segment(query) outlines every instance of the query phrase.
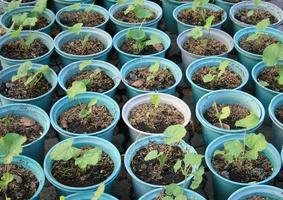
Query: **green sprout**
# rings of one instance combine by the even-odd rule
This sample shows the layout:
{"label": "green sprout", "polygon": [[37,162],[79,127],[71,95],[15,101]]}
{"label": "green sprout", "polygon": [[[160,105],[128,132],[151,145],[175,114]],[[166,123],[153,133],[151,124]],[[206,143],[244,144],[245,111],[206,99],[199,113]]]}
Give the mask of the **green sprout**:
{"label": "green sprout", "polygon": [[69,100],[73,100],[75,97],[76,96],[79,94],[83,93],[87,91],[86,84],[82,81],[75,81],[71,84],[73,85],[67,90],[67,95],[69,99]]}
{"label": "green sprout", "polygon": [[222,120],[226,119],[230,116],[231,112],[230,107],[228,106],[223,107],[219,113],[219,111],[217,107],[217,105],[214,101],[213,105],[216,111],[216,114],[215,115],[219,122],[221,128],[222,128],[226,127],[224,126]]}
{"label": "green sprout", "polygon": [[261,21],[257,23],[256,27],[256,31],[255,33],[248,36],[247,41],[252,41],[257,40],[255,41],[261,42],[258,40],[263,33],[262,31],[263,31],[270,25],[270,21],[268,17],[268,19],[264,19]]}
{"label": "green sprout", "polygon": [[214,71],[216,70],[219,71],[217,75],[212,75],[214,74],[209,73],[203,76],[203,78],[202,78],[204,83],[207,83],[219,78],[224,74],[226,69],[229,65],[231,63],[227,60],[225,60],[221,62],[218,67],[215,68],[213,67],[209,70]]}
{"label": "green sprout", "polygon": [[187,200],[187,197],[184,191],[184,188],[183,188],[178,185],[174,183],[171,184],[166,186],[165,185],[164,194],[162,200]]}
{"label": "green sprout", "polygon": [[165,163],[167,160],[167,158],[165,154],[163,153],[165,152],[158,152],[157,150],[153,150],[149,152],[144,159],[146,161],[157,159],[158,159],[159,162],[161,167],[163,167]]}
{"label": "green sprout", "polygon": [[148,69],[148,70],[150,73],[151,74],[147,77],[146,81],[149,82],[153,81],[154,80],[156,76],[158,71],[159,71],[160,67],[160,62],[159,60],[157,61],[151,65]]}
{"label": "green sprout", "polygon": [[[150,96],[150,100],[149,100],[152,105],[153,105],[155,109],[159,106],[160,102],[160,96],[157,94],[153,94]],[[151,112],[147,112],[146,115],[148,118],[150,115],[154,115],[155,114]]]}
{"label": "green sprout", "polygon": [[90,100],[88,104],[86,109],[82,109],[79,114],[80,119],[81,118],[85,118],[90,116],[91,115],[93,106],[95,106],[97,102],[97,99],[94,98]]}
{"label": "green sprout", "polygon": [[235,126],[238,127],[247,128],[245,129],[251,128],[257,125],[259,121],[259,117],[254,113],[253,112],[251,113],[246,117],[242,119],[236,121]]}
{"label": "green sprout", "polygon": [[[261,5],[261,0],[253,0],[254,4],[256,8],[259,7],[260,3]],[[254,15],[254,10],[250,10],[247,14],[247,17],[250,17]]]}
{"label": "green sprout", "polygon": [[133,4],[130,4],[124,12],[125,15],[129,14],[128,13],[133,11],[137,17],[141,19],[145,19],[150,18],[153,14],[153,12],[148,9],[144,7],[144,0],[134,0]]}
{"label": "green sprout", "polygon": [[99,186],[97,190],[94,194],[94,196],[90,199],[93,200],[99,200],[102,195],[103,195],[105,188],[105,184],[103,181]]}
{"label": "green sprout", "polygon": [[[69,31],[77,35],[79,35],[81,33],[83,25],[83,23],[78,23],[68,28]],[[87,42],[91,36],[92,34],[93,33],[88,33],[82,37],[82,42],[81,42],[84,49],[86,46]]]}
{"label": "green sprout", "polygon": [[209,2],[209,0],[194,0],[192,6],[192,7],[194,11],[197,7],[200,11],[200,13],[203,19],[203,21],[207,21],[204,19],[206,18],[205,11],[205,7]]}
{"label": "green sprout", "polygon": [[92,61],[90,60],[87,60],[80,62],[79,66],[79,70],[82,71],[83,70],[88,66],[92,64]]}
{"label": "green sprout", "polygon": [[21,1],[21,0],[17,1],[11,1],[7,7],[4,7],[4,11],[7,12],[9,12],[15,9],[16,8],[20,7]]}

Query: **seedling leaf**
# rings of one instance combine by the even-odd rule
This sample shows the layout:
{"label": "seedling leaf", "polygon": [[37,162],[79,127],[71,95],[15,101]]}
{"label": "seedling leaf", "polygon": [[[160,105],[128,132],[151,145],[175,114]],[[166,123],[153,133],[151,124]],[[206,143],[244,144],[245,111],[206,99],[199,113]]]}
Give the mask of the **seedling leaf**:
{"label": "seedling leaf", "polygon": [[13,82],[27,75],[28,74],[28,70],[31,69],[32,65],[33,64],[29,61],[25,61],[27,62],[22,63],[18,69],[17,74],[17,75],[12,76],[12,80],[11,78],[12,82]]}
{"label": "seedling leaf", "polygon": [[84,170],[88,166],[93,166],[97,164],[100,161],[102,153],[102,150],[98,148],[92,148],[94,149],[85,150],[82,156],[81,156],[75,160],[75,166],[76,164],[79,168]]}
{"label": "seedling leaf", "polygon": [[81,4],[80,3],[76,3],[68,7],[68,11],[70,11],[79,10],[81,6]]}
{"label": "seedling leaf", "polygon": [[42,14],[46,8],[47,4],[47,0],[37,0],[36,3],[36,4],[33,10],[32,11],[32,15],[35,16]]}
{"label": "seedling leaf", "polygon": [[157,94],[152,94],[150,97],[150,102],[153,106],[154,104],[155,109],[156,108],[159,106],[160,102],[160,96]]}
{"label": "seedling leaf", "polygon": [[13,175],[7,172],[3,174],[0,180],[0,192],[5,190],[10,182],[12,182],[14,178]]}
{"label": "seedling leaf", "polygon": [[85,8],[85,12],[90,13],[88,12],[92,12],[94,8],[93,7],[93,3],[92,5]]}
{"label": "seedling leaf", "polygon": [[70,87],[67,91],[68,98],[71,100],[73,100],[76,95],[83,93],[87,91],[86,86],[82,81],[74,81],[72,84],[71,89]]}
{"label": "seedling leaf", "polygon": [[204,75],[202,79],[204,83],[207,83],[212,81],[216,76],[217,75],[213,75],[209,73],[205,75]]}
{"label": "seedling leaf", "polygon": [[261,0],[253,0],[254,3],[257,8],[261,3]]}
{"label": "seedling leaf", "polygon": [[283,60],[283,44],[275,43],[276,44],[272,44],[268,46],[267,46],[263,52],[263,60],[267,67],[268,66],[272,66],[276,65],[279,60]]}
{"label": "seedling leaf", "polygon": [[128,29],[126,36],[128,40],[129,38],[134,40],[137,41],[141,41],[145,39],[146,37],[146,35],[144,31],[139,29],[130,29],[129,31]]}
{"label": "seedling leaf", "polygon": [[160,61],[159,60],[157,61],[150,66],[148,70],[150,70],[148,71],[154,74],[157,73],[160,67]]}
{"label": "seedling leaf", "polygon": [[197,189],[201,183],[203,179],[204,169],[205,168],[201,166],[198,170],[196,170],[193,174],[194,177],[192,182],[190,186],[192,189]]}
{"label": "seedling leaf", "polygon": [[79,70],[81,71],[88,66],[92,64],[92,61],[90,60],[86,60],[81,62],[80,62],[79,66]]}
{"label": "seedling leaf", "polygon": [[251,9],[249,12],[248,10],[247,17],[251,17],[254,13],[253,9],[252,11]]}
{"label": "seedling leaf", "polygon": [[259,84],[265,87],[269,86],[269,83],[265,81],[261,81],[263,80],[259,81]]}
{"label": "seedling leaf", "polygon": [[227,67],[229,66],[230,62],[227,60],[225,60],[221,62],[218,68],[220,71],[218,75],[218,78],[222,76],[224,73]]}
{"label": "seedling leaf", "polygon": [[186,134],[186,129],[181,125],[173,125],[169,126],[164,132],[164,136],[165,135],[168,137],[165,139],[165,143],[169,145],[176,143],[181,141],[182,139]]}
{"label": "seedling leaf", "polygon": [[246,129],[251,128],[255,126],[259,123],[259,118],[256,114],[252,112],[251,114],[244,118],[237,121],[236,120],[235,126],[237,127],[248,128]]}
{"label": "seedling leaf", "polygon": [[215,17],[213,15],[211,16],[206,19],[206,23],[205,23],[204,27],[208,32],[210,28],[211,28],[212,24],[212,23]]}
{"label": "seedling leaf", "polygon": [[149,152],[144,159],[146,161],[152,160],[157,158],[158,156],[158,151],[157,150],[153,150]]}
{"label": "seedling leaf", "polygon": [[60,160],[67,161],[79,155],[81,151],[80,149],[73,147],[72,148],[73,142],[72,138],[71,140],[67,140],[67,141],[57,145],[55,149],[50,153],[50,158],[54,160]]}
{"label": "seedling leaf", "polygon": [[197,39],[203,36],[203,33],[201,28],[200,27],[197,27],[193,28],[187,35],[190,37],[194,37],[192,38]]}
{"label": "seedling leaf", "polygon": [[10,12],[10,11],[14,10],[14,9],[19,7],[21,3],[21,0],[17,1],[11,1],[7,7],[4,7],[4,11],[6,12]]}
{"label": "seedling leaf", "polygon": [[38,34],[34,33],[30,33],[25,39],[25,44],[26,46],[30,46],[34,41],[35,40],[38,38]]}
{"label": "seedling leaf", "polygon": [[270,24],[270,22],[269,18],[265,19],[264,19],[256,24],[256,30],[259,31],[265,30]]}
{"label": "seedling leaf", "polygon": [[243,145],[239,140],[235,140],[231,141],[224,143],[224,147],[226,154],[224,155],[226,160],[230,163],[233,162],[234,157],[239,157],[242,151]]}
{"label": "seedling leaf", "polygon": [[162,39],[157,35],[153,34],[154,35],[150,35],[150,40],[147,40],[145,44],[149,46],[149,45],[153,45],[160,44],[162,43]]}
{"label": "seedling leaf", "polygon": [[82,26],[83,26],[83,23],[78,23],[74,25],[73,26],[68,28],[69,31],[77,35],[80,34]]}
{"label": "seedling leaf", "polygon": [[99,200],[103,193],[104,193],[105,188],[105,184],[103,181],[99,186],[97,190],[94,194],[94,195],[91,200]]}
{"label": "seedling leaf", "polygon": [[231,113],[230,107],[228,106],[224,107],[223,107],[220,113],[217,113],[217,117],[220,121],[221,120],[225,119],[229,117]]}

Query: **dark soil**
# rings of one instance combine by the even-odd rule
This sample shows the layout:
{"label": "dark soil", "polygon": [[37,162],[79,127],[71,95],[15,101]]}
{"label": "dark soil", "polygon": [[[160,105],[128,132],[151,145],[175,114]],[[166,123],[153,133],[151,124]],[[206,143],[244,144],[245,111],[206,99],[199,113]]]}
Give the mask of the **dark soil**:
{"label": "dark soil", "polygon": [[10,79],[9,81],[4,83],[0,81],[0,92],[3,96],[14,99],[29,99],[33,98],[38,97],[46,93],[52,88],[51,84],[47,81],[43,75],[41,75],[41,77],[37,83],[33,86],[29,85],[25,86],[24,82],[26,82],[28,78],[34,75],[34,73],[29,73],[28,75],[17,80],[13,82]]}
{"label": "dark soil", "polygon": [[[151,142],[151,143],[138,151],[134,157],[131,163],[131,167],[134,174],[140,179],[148,183],[158,185],[168,185],[168,184],[181,182],[185,178],[183,174],[179,171],[175,173],[173,168],[175,164],[178,159],[183,159],[184,153],[180,147],[176,146],[172,146],[165,144],[158,144]],[[144,159],[151,150],[158,150],[158,152],[162,152],[166,155],[167,159],[163,167],[160,166],[158,159],[154,159],[149,161],[144,161]]]}
{"label": "dark soil", "polygon": [[148,90],[152,91],[165,89],[170,87],[175,84],[175,79],[173,75],[169,69],[163,68],[159,68],[159,71],[154,75],[154,79],[147,81],[147,77],[152,74],[149,72],[148,68],[141,67],[132,71],[127,75],[126,80],[128,84],[136,88],[143,90]]}
{"label": "dark soil", "polygon": [[136,41],[132,39],[129,39],[123,42],[122,43],[119,48],[120,48],[121,51],[131,54],[140,55],[148,55],[157,53],[163,50],[164,48],[163,44],[145,46],[141,51],[138,49],[134,48],[134,46],[136,43]]}
{"label": "dark soil", "polygon": [[224,0],[224,1],[232,3],[238,3],[242,1],[240,0]]}
{"label": "dark soil", "polygon": [[262,55],[265,48],[270,45],[279,42],[278,39],[273,36],[265,35],[267,34],[262,34],[258,39],[254,40],[247,40],[247,37],[242,39],[239,44],[240,47],[249,52],[256,54]]}
{"label": "dark soil", "polygon": [[75,166],[75,159],[71,159],[67,161],[54,161],[51,172],[53,176],[56,180],[62,184],[73,187],[85,187],[90,186],[101,183],[102,182],[108,178],[112,173],[114,169],[114,164],[110,157],[105,153],[103,151],[100,161],[94,166],[88,166],[85,171],[81,170],[76,164]]}
{"label": "dark soil", "polygon": [[247,14],[251,9],[247,9],[245,8],[240,10],[236,13],[235,14],[235,18],[244,23],[249,24],[256,25],[256,24],[264,19],[270,18],[270,23],[273,24],[277,22],[278,21],[275,16],[272,15],[269,11],[262,9],[253,9],[253,15],[248,17]]}
{"label": "dark soil", "polygon": [[247,199],[248,200],[272,200],[270,198],[262,196],[256,195],[253,196]]}
{"label": "dark soil", "polygon": [[[222,119],[222,123],[229,125],[230,129],[241,129],[240,127],[236,127],[235,125],[236,121],[237,121],[246,117],[249,115],[250,115],[250,111],[246,108],[242,106],[238,105],[219,104],[218,104],[217,103],[217,108],[220,113],[222,109],[222,108],[227,106],[231,107],[230,108],[231,113],[229,117],[223,120]],[[216,116],[217,111],[216,110],[214,105],[212,105],[209,109],[205,111],[204,116],[207,121],[213,125],[217,123],[219,123],[218,119]]]}
{"label": "dark soil", "polygon": [[66,84],[67,88],[70,88],[71,87],[73,82],[76,81],[87,80],[91,80],[89,84],[87,84],[87,91],[98,92],[102,93],[103,92],[107,91],[114,87],[114,81],[103,71],[102,71],[98,73],[94,73],[94,71],[86,70],[88,71],[82,71],[74,75],[70,78],[67,80]]}
{"label": "dark soil", "polygon": [[184,122],[184,117],[182,113],[173,106],[168,104],[160,104],[156,109],[153,104],[146,103],[145,104],[141,104],[136,107],[130,111],[128,120],[133,127],[139,130],[150,133],[163,133],[166,128],[172,125],[181,124],[185,123]]}
{"label": "dark soil", "polygon": [[151,17],[143,19],[144,18],[138,18],[135,13],[134,11],[131,11],[125,15],[124,12],[127,9],[123,9],[123,10],[117,12],[113,14],[114,18],[115,18],[120,21],[131,23],[138,23],[147,22],[152,20],[156,18],[157,17],[155,13],[152,10],[152,14]]}
{"label": "dark soil", "polygon": [[17,40],[8,42],[1,47],[0,53],[3,57],[13,59],[19,60],[26,59],[32,59],[43,55],[47,53],[49,50],[46,45],[41,42],[40,39],[38,39],[34,40],[32,44],[29,46],[23,46],[23,39],[19,39]]}
{"label": "dark soil", "polygon": [[283,123],[283,106],[278,107],[275,111],[275,115],[278,120],[282,123]]}
{"label": "dark soil", "polygon": [[62,51],[63,51],[70,54],[77,55],[86,55],[95,54],[105,49],[104,45],[100,40],[93,38],[89,38],[84,47],[82,43],[83,39],[78,39],[68,42],[62,46]]}
{"label": "dark soil", "polygon": [[58,120],[60,127],[67,131],[74,133],[84,134],[85,133],[94,133],[106,128],[112,123],[113,119],[113,117],[106,107],[102,105],[96,105],[92,107],[92,113],[88,116],[84,118],[80,118],[79,115],[80,111],[87,108],[87,104],[79,104],[62,113]]}
{"label": "dark soil", "polygon": [[64,25],[68,26],[72,26],[78,23],[83,23],[83,26],[86,27],[94,27],[99,25],[103,23],[105,20],[103,15],[97,12],[91,11],[92,12],[78,11],[73,11],[69,12],[63,12],[59,17],[60,22]]}
{"label": "dark soil", "polygon": [[[37,30],[45,27],[49,25],[49,23],[48,19],[44,18],[46,17],[40,16],[38,17],[37,18],[38,21],[35,24],[35,26],[25,26],[24,25],[23,30]],[[18,26],[15,26],[15,30],[19,28]],[[10,27],[12,25],[11,23]]]}
{"label": "dark soil", "polygon": [[9,183],[6,191],[4,194],[4,191],[0,191],[0,200],[6,200],[5,195],[13,200],[29,200],[37,190],[39,185],[39,183],[37,179],[34,174],[30,171],[24,168],[11,164],[12,165],[0,165],[0,176],[1,178],[3,174],[7,172],[7,169],[11,175],[12,174],[14,178],[12,182]]}
{"label": "dark soil", "polygon": [[262,181],[272,175],[273,169],[271,162],[265,157],[263,155],[259,155],[257,159],[255,160],[249,161],[245,160],[240,166],[238,166],[234,163],[229,164],[222,155],[217,155],[213,157],[212,161],[212,165],[213,167],[219,175],[223,176],[223,177],[236,182],[244,183],[257,182]]}
{"label": "dark soil", "polygon": [[30,143],[40,137],[43,133],[43,129],[40,124],[32,119],[25,117],[21,116],[9,115],[0,118],[0,137],[4,137],[7,133],[16,133],[20,135],[25,136],[27,139],[26,143]]}
{"label": "dark soil", "polygon": [[210,56],[215,55],[219,55],[224,53],[228,51],[226,45],[219,41],[211,38],[207,39],[208,41],[206,46],[203,45],[202,42],[203,39],[197,38],[199,39],[188,38],[183,45],[183,48],[187,51],[194,54],[199,55]]}
{"label": "dark soil", "polygon": [[[36,1],[34,0],[21,0],[21,3],[26,3]],[[12,0],[5,0],[3,1],[10,2],[14,0]]]}
{"label": "dark soil", "polygon": [[[199,8],[194,9],[196,10],[190,9],[185,9],[180,12],[177,17],[178,17],[178,19],[184,23],[197,26],[204,26],[205,24],[206,23],[201,14],[201,9]],[[216,24],[221,22],[222,20],[223,10],[215,11],[211,9],[206,9],[205,7],[204,11],[205,19],[206,19],[211,16],[213,16],[215,17],[212,23],[212,24]]]}
{"label": "dark soil", "polygon": [[[210,90],[227,89],[232,89],[236,88],[241,85],[242,81],[240,76],[228,67],[226,69],[224,73],[218,79],[217,77],[219,73],[218,67],[217,66],[213,67],[214,66],[208,66],[210,67],[205,67],[201,68],[193,74],[192,79],[193,82],[202,87]],[[203,77],[209,73],[212,75],[216,75],[216,79],[215,77],[212,81],[204,83],[203,78]]]}
{"label": "dark soil", "polygon": [[277,67],[268,67],[263,70],[262,71],[259,75],[257,79],[260,83],[260,81],[264,81],[268,83],[270,85],[266,86],[266,87],[272,90],[279,92],[283,92],[283,85],[281,85],[278,83],[278,79],[277,79],[279,75],[279,68]]}

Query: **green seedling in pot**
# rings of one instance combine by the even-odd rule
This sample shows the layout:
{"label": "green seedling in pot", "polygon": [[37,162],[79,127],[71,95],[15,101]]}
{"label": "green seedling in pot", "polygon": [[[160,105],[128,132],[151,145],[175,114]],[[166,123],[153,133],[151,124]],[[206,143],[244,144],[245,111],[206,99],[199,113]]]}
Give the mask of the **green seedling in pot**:
{"label": "green seedling in pot", "polygon": [[206,18],[205,11],[205,6],[207,6],[209,2],[209,0],[194,0],[192,4],[192,9],[194,10],[199,9],[200,11],[200,13],[203,19],[203,21],[205,21],[210,18],[211,20],[212,18],[211,23],[212,23],[214,19],[214,16],[209,16],[211,17]]}
{"label": "green seedling in pot", "polygon": [[[211,81],[219,79],[225,72],[226,68],[229,66],[230,62],[227,60],[225,60],[221,62],[218,67],[211,67],[210,70],[212,72],[214,72],[213,74],[209,72],[209,73],[203,76],[203,82],[206,83],[211,82]],[[215,72],[219,74],[216,75]]]}
{"label": "green seedling in pot", "polygon": [[71,84],[73,85],[67,90],[67,95],[69,99],[69,100],[73,100],[75,97],[76,96],[79,94],[83,93],[87,91],[86,84],[82,81],[75,81]]}
{"label": "green seedling in pot", "polygon": [[248,36],[247,41],[254,41],[254,40],[259,43],[261,42],[260,40],[260,36],[262,35],[264,30],[270,25],[270,21],[269,19],[265,19],[257,23],[256,27],[256,31],[255,33]]}
{"label": "green seedling in pot", "polygon": [[215,126],[226,129],[230,129],[230,126],[222,122],[222,120],[226,119],[230,116],[231,112],[230,107],[228,106],[223,107],[220,112],[219,109],[218,111],[217,105],[214,101],[213,106],[215,109],[216,113],[215,115],[219,122],[219,123],[214,124]]}
{"label": "green seedling in pot", "polygon": [[[134,0],[133,4],[130,4],[126,9],[124,12],[125,16],[126,15],[130,12],[134,12],[137,17],[141,19],[145,19],[144,20],[151,17],[154,13],[150,10],[144,7],[144,0]],[[119,3],[124,3],[127,1],[121,0],[123,1],[119,1]]]}
{"label": "green seedling in pot", "polygon": [[79,117],[82,118],[90,117],[91,115],[93,106],[95,106],[97,102],[97,99],[93,98],[94,99],[91,99],[87,105],[87,108],[82,109],[79,114]]}
{"label": "green seedling in pot", "polygon": [[[157,94],[153,94],[150,96],[150,100],[149,100],[152,105],[153,105],[155,109],[158,108],[159,104],[160,106],[160,96]],[[147,112],[146,115],[148,117],[151,115],[155,116],[154,115],[154,113],[152,112]]]}
{"label": "green seedling in pot", "polygon": [[151,74],[147,77],[146,81],[149,82],[153,81],[154,80],[156,76],[158,71],[159,71],[160,67],[160,62],[158,59],[156,62],[151,65],[150,66],[148,69],[148,70],[150,73]]}
{"label": "green seedling in pot", "polygon": [[[78,23],[74,25],[73,26],[68,28],[69,31],[77,35],[79,35],[81,33],[82,29],[83,23]],[[86,46],[86,44],[89,39],[91,35],[91,33],[88,33],[82,37],[82,41],[81,42],[83,47],[85,48]]]}
{"label": "green seedling in pot", "polygon": [[[261,0],[253,0],[255,7],[256,8],[258,8],[261,3]],[[247,17],[250,17],[254,15],[254,10],[250,10],[247,14]]]}
{"label": "green seedling in pot", "polygon": [[247,128],[245,129],[251,128],[257,125],[259,121],[259,118],[255,113],[251,112],[248,116],[242,119],[236,121],[235,126],[238,127]]}

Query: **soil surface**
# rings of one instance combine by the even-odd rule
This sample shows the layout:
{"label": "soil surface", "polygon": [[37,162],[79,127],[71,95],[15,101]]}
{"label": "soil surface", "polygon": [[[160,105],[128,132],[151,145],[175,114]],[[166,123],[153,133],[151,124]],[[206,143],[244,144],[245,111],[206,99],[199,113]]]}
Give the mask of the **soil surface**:
{"label": "soil surface", "polygon": [[222,155],[217,155],[213,157],[212,161],[212,165],[213,167],[219,175],[223,176],[223,177],[236,182],[246,183],[263,181],[271,175],[273,171],[273,167],[271,163],[267,158],[260,154],[256,160],[249,161],[245,160],[241,164],[237,166],[234,162],[230,164],[228,163]]}
{"label": "soil surface", "polygon": [[202,55],[207,56],[218,55],[222,54],[228,51],[226,45],[219,41],[214,39],[210,38],[207,39],[207,45],[203,45],[202,42],[205,39],[200,39],[199,37],[198,39],[188,38],[183,45],[184,50],[197,55]]}
{"label": "soil surface", "polygon": [[238,3],[242,1],[240,0],[224,0],[224,1],[232,3]]}
{"label": "soil surface", "polygon": [[264,69],[263,69],[261,73],[259,75],[257,79],[260,83],[260,81],[264,81],[268,83],[270,85],[266,86],[266,87],[272,90],[279,92],[283,92],[283,85],[280,85],[278,82],[279,72],[279,68],[277,67],[268,67]]}
{"label": "soil surface", "polygon": [[84,118],[80,118],[79,114],[82,109],[87,109],[87,105],[85,104],[79,104],[63,112],[59,118],[58,122],[59,122],[60,127],[69,132],[82,134],[85,133],[94,133],[106,128],[112,123],[113,119],[113,117],[106,107],[103,105],[96,105],[92,107],[92,113],[88,116]]}
{"label": "soil surface", "polygon": [[[131,163],[131,167],[134,174],[140,179],[148,183],[158,185],[167,185],[171,183],[176,183],[181,182],[186,177],[182,174],[180,170],[176,173],[174,171],[174,165],[178,159],[183,159],[184,153],[180,147],[176,146],[172,146],[165,144],[158,144],[151,142],[151,143],[138,151],[134,157]],[[144,161],[144,159],[148,153],[153,150],[157,150],[158,152],[162,152],[166,155],[167,159],[164,165],[161,167],[158,159],[148,160],[150,161]]]}
{"label": "soil surface", "polygon": [[256,25],[256,24],[264,19],[270,18],[270,24],[273,24],[277,22],[278,21],[275,16],[272,15],[269,11],[262,9],[253,9],[253,13],[254,12],[252,16],[247,16],[248,12],[252,9],[248,9],[244,8],[244,9],[239,10],[235,15],[234,17],[240,21],[245,23],[248,24]]}
{"label": "soil surface", "polygon": [[137,106],[130,111],[128,120],[133,127],[139,130],[150,133],[162,133],[166,130],[165,129],[172,125],[183,124],[184,122],[184,117],[182,113],[176,108],[172,105],[166,104],[160,104],[156,109],[153,104],[146,103],[145,104],[141,104]]}
{"label": "soil surface", "polygon": [[[194,73],[192,77],[192,81],[198,85],[202,87],[210,90],[227,89],[232,89],[236,88],[241,85],[242,81],[240,76],[228,67],[226,69],[224,73],[218,78],[217,77],[220,71],[219,72],[218,66],[208,66],[210,67],[205,67],[201,68]],[[216,76],[212,81],[204,83],[203,78],[203,77],[209,73]]]}
{"label": "soil surface", "polygon": [[163,50],[164,48],[163,44],[152,45],[148,45],[144,47],[141,51],[139,49],[135,48],[134,47],[136,43],[136,41],[132,39],[129,39],[123,42],[122,43],[119,48],[120,48],[121,51],[131,54],[140,55],[148,55],[157,53]]}
{"label": "soil surface", "polygon": [[2,200],[6,200],[5,195],[13,200],[29,200],[37,190],[39,185],[39,183],[34,174],[30,171],[24,168],[11,164],[12,165],[0,165],[0,177],[9,170],[9,173],[13,175],[13,181],[9,183],[6,192],[0,191],[0,199]]}
{"label": "soil surface", "polygon": [[[249,115],[250,115],[250,111],[246,108],[242,106],[238,105],[233,105],[235,104],[230,105],[226,104],[217,104],[218,113],[219,112],[221,112],[222,108],[227,106],[231,107],[230,108],[231,113],[229,117],[221,121],[225,124],[228,125],[229,125],[230,129],[241,129],[241,127],[236,127],[235,125],[236,121],[237,121],[246,117]],[[219,123],[218,119],[216,116],[217,111],[216,110],[214,105],[207,110],[205,111],[204,116],[207,121],[213,125]]]}
{"label": "soil surface", "polygon": [[[37,17],[37,23],[36,21],[35,26],[25,26],[24,25],[23,30],[37,30],[45,27],[49,25],[50,22],[45,17],[41,16]],[[14,30],[18,29],[20,27],[16,26],[15,26]],[[11,23],[10,27],[12,25]]]}
{"label": "soil surface", "polygon": [[86,55],[95,54],[105,49],[104,45],[100,40],[93,38],[89,38],[84,46],[83,45],[83,39],[78,39],[65,43],[62,47],[62,51],[63,51],[70,54],[77,55]]}
{"label": "soil surface", "polygon": [[13,59],[19,60],[26,59],[32,59],[43,55],[47,53],[49,50],[46,45],[41,42],[40,39],[37,39],[33,41],[31,45],[27,46],[23,46],[24,39],[19,39],[17,40],[8,42],[3,45],[0,51],[0,53],[3,57]]}
{"label": "soil surface", "polygon": [[97,73],[94,71],[89,70],[85,71],[82,71],[74,75],[67,80],[66,84],[67,88],[70,88],[71,87],[73,82],[76,81],[86,80],[90,80],[90,83],[86,85],[87,89],[87,91],[98,92],[102,93],[103,92],[107,91],[114,87],[115,83],[114,82],[104,71],[99,71],[101,72]]}
{"label": "soil surface", "polygon": [[151,73],[148,69],[147,67],[139,67],[141,68],[137,68],[129,73],[126,77],[126,82],[127,80],[128,84],[136,88],[143,90],[148,90],[152,91],[165,89],[170,87],[175,84],[175,79],[173,75],[169,69],[163,68],[159,68],[158,73],[157,71],[154,75],[154,79],[149,80],[148,82],[147,77],[151,75]]}
{"label": "soil surface", "polygon": [[278,120],[282,123],[283,123],[283,106],[278,107],[275,111],[275,115]]}
{"label": "soil surface", "polygon": [[204,10],[205,19],[203,18],[201,14],[201,9],[199,8],[194,9],[196,10],[190,9],[185,9],[180,12],[177,17],[178,17],[178,19],[184,23],[197,26],[204,26],[206,22],[205,20],[206,19],[211,16],[213,16],[215,17],[211,25],[219,23],[222,21],[223,10],[215,11],[211,9],[205,9],[207,8],[202,9]]}
{"label": "soil surface", "polygon": [[88,166],[85,171],[81,170],[76,164],[75,166],[75,159],[73,158],[67,161],[54,161],[51,172],[53,176],[56,180],[62,184],[73,187],[84,187],[91,186],[97,184],[99,184],[108,178],[112,173],[114,169],[114,164],[110,157],[105,153],[103,151],[100,161],[94,166]]}
{"label": "soil surface", "polygon": [[69,12],[63,12],[59,17],[60,22],[64,25],[68,26],[72,26],[78,23],[83,23],[83,26],[86,27],[93,27],[97,26],[101,24],[105,21],[104,17],[101,13],[93,11],[89,12],[81,11],[73,11]]}
{"label": "soil surface", "polygon": [[17,80],[13,82],[10,79],[9,81],[5,83],[0,81],[0,92],[3,96],[14,99],[29,99],[33,98],[38,97],[46,93],[52,88],[51,84],[47,81],[43,75],[41,75],[41,77],[38,82],[34,85],[30,85],[30,84],[26,86],[24,83],[26,82],[28,78],[34,75],[34,73],[29,73],[28,75]]}
{"label": "soil surface", "polygon": [[150,21],[156,18],[157,17],[155,13],[154,12],[150,10],[152,13],[152,15],[148,18],[138,18],[135,13],[134,11],[130,11],[129,13],[125,14],[124,15],[124,11],[127,9],[123,9],[123,10],[117,12],[113,15],[117,20],[129,23],[142,23]]}
{"label": "soil surface", "polygon": [[43,133],[43,129],[39,123],[30,118],[25,117],[21,116],[9,115],[8,116],[2,117],[0,119],[0,137],[4,136],[8,133],[16,133],[20,135],[25,136],[27,139],[26,143],[30,143],[40,137]]}
{"label": "soil surface", "polygon": [[254,40],[247,40],[247,37],[242,39],[239,44],[240,47],[249,52],[256,54],[262,55],[265,48],[270,45],[279,42],[278,39],[273,36],[265,35],[267,34],[262,34],[258,39]]}
{"label": "soil surface", "polygon": [[253,196],[247,199],[248,200],[273,200],[267,197],[256,195],[254,196]]}

